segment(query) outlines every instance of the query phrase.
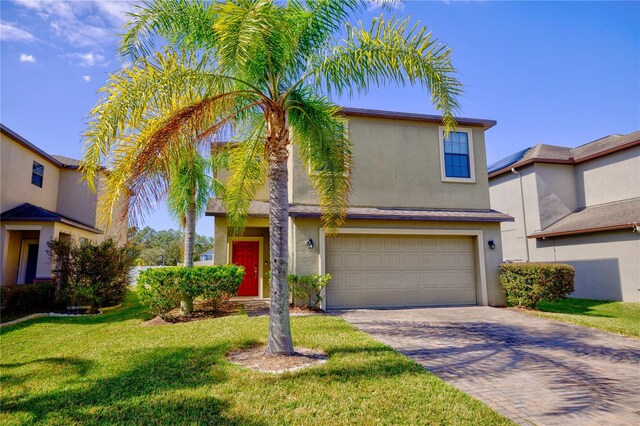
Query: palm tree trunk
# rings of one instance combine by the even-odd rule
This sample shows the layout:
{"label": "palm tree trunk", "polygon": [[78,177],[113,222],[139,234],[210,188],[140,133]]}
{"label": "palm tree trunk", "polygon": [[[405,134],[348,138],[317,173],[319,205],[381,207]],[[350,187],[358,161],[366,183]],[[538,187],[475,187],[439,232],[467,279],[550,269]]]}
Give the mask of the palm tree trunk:
{"label": "palm tree trunk", "polygon": [[[184,249],[184,257],[183,259],[185,267],[194,267],[193,258],[193,254],[195,238],[196,212],[195,202],[188,206],[185,218]],[[193,300],[184,294],[180,304],[180,311],[182,315],[189,315],[193,310]]]}
{"label": "palm tree trunk", "polygon": [[292,355],[294,351],[292,341],[290,325],[288,285],[287,281],[288,269],[288,219],[289,213],[287,155],[288,133],[285,120],[276,123],[277,128],[271,127],[271,134],[276,134],[274,140],[269,140],[269,226],[271,267],[269,332],[266,355]]}

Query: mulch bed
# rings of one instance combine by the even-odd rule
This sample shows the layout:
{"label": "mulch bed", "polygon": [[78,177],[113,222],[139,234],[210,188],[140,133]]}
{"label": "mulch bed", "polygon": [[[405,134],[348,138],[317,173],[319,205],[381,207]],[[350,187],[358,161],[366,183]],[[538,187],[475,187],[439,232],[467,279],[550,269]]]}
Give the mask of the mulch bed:
{"label": "mulch bed", "polygon": [[[155,317],[142,323],[143,326],[149,326],[168,325],[223,317],[245,313],[250,317],[263,316],[269,315],[269,305],[267,301],[259,300],[244,300],[238,301],[226,300],[216,310],[212,310],[202,303],[194,302],[194,310],[192,314],[188,316],[180,316],[179,309],[175,309],[169,312],[170,320],[165,320],[159,317]],[[290,306],[290,314],[294,316],[316,315],[324,313],[322,310],[316,310],[305,307],[298,307]]]}
{"label": "mulch bed", "polygon": [[328,359],[327,355],[322,351],[305,348],[294,348],[295,352],[290,356],[266,356],[266,346],[262,345],[245,349],[237,350],[232,352],[227,355],[227,359],[231,362],[249,369],[262,372],[277,374],[294,371],[326,363]]}

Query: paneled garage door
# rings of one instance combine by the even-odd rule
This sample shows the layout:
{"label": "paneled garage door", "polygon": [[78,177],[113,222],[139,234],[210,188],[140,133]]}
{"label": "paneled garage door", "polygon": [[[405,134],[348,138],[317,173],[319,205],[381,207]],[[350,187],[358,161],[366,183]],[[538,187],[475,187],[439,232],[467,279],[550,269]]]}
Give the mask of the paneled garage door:
{"label": "paneled garage door", "polygon": [[326,288],[326,303],[328,309],[418,306],[457,304],[476,304],[473,239],[469,237],[447,236],[339,235],[335,237],[328,237],[326,241],[326,272],[331,274],[332,278]]}

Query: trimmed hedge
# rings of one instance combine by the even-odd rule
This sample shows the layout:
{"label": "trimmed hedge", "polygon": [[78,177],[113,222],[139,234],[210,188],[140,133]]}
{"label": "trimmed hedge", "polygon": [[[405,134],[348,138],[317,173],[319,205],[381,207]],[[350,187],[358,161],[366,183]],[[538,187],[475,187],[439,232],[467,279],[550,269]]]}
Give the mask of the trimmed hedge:
{"label": "trimmed hedge", "polygon": [[290,274],[288,277],[288,283],[294,304],[297,299],[302,299],[310,309],[319,309],[319,305],[322,299],[321,294],[322,289],[327,285],[329,280],[332,278],[330,274],[320,275],[315,274],[307,275],[296,275]]}
{"label": "trimmed hedge", "polygon": [[210,306],[217,306],[224,298],[234,296],[244,277],[244,268],[236,265],[217,265],[188,268],[181,266],[148,269],[140,272],[137,281],[138,293],[143,303],[149,306],[153,314],[157,315],[164,319],[170,319],[169,312],[179,306],[181,300],[187,299],[192,300],[198,297],[203,298]]}
{"label": "trimmed hedge", "polygon": [[16,285],[14,284],[8,285],[2,285],[0,288],[0,294],[2,309],[2,313],[11,315],[32,313],[39,312],[47,312],[58,309],[62,307],[55,303],[55,297],[56,287],[53,283],[47,282],[27,284]]}
{"label": "trimmed hedge", "polygon": [[58,239],[48,241],[48,254],[53,265],[57,265],[53,271],[56,287],[56,300],[69,305],[90,305],[94,307],[101,307],[117,305],[123,301],[129,288],[130,282],[130,271],[138,254],[137,249],[130,245],[119,246],[110,238],[99,244],[69,242]]}
{"label": "trimmed hedge", "polygon": [[574,291],[574,269],[571,265],[558,263],[513,263],[511,264],[501,264],[500,269],[500,282],[505,290],[507,303],[512,306],[534,308],[540,300],[555,300],[564,298]]}

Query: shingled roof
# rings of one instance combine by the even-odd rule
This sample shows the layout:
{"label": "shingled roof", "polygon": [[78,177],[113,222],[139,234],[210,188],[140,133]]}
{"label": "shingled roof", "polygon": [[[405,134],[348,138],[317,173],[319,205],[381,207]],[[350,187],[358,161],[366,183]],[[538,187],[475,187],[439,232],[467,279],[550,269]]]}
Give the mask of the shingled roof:
{"label": "shingled roof", "polygon": [[626,149],[635,146],[640,145],[640,130],[624,135],[614,134],[577,147],[573,148],[543,144],[539,144],[514,154],[488,166],[488,170],[489,179],[503,174],[514,168],[520,167],[534,163],[576,164]]}
{"label": "shingled roof", "polygon": [[0,222],[7,222],[15,221],[22,222],[59,222],[63,223],[98,234],[102,234],[102,231],[88,224],[77,221],[68,217],[28,203],[25,203],[0,214]]}
{"label": "shingled roof", "polygon": [[543,230],[535,232],[529,235],[528,238],[540,238],[605,231],[619,229],[631,229],[640,222],[640,198],[635,198],[614,202],[581,208],[549,226]]}
{"label": "shingled roof", "polygon": [[[460,210],[393,208],[369,207],[349,207],[347,214],[347,219],[407,220],[434,221],[492,222],[499,222],[514,221],[512,217],[494,210]],[[320,218],[322,213],[320,207],[316,205],[303,205],[289,204],[289,217]],[[265,201],[251,201],[248,217],[268,217],[269,211],[269,203]],[[206,212],[207,216],[223,217],[227,215],[220,199],[211,199]]]}

